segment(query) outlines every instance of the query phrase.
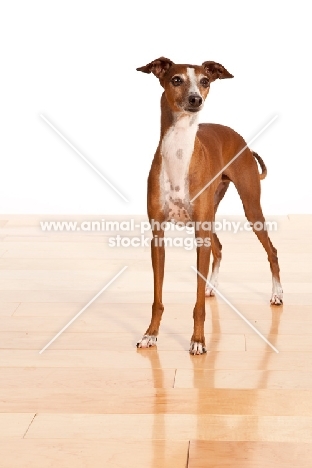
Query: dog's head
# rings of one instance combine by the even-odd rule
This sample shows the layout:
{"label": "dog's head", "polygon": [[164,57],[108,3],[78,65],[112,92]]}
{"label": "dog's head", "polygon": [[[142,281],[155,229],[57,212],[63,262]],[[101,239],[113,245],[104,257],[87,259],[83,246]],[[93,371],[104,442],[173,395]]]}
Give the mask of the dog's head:
{"label": "dog's head", "polygon": [[153,73],[159,80],[161,85],[164,89],[167,100],[171,109],[175,112],[186,112],[195,113],[199,111],[203,108],[204,102],[209,92],[210,84],[217,79],[233,78],[233,76],[221,64],[211,61],[204,62],[201,66],[184,64],[174,64],[171,60],[164,57],[161,57],[136,70],[146,73]]}

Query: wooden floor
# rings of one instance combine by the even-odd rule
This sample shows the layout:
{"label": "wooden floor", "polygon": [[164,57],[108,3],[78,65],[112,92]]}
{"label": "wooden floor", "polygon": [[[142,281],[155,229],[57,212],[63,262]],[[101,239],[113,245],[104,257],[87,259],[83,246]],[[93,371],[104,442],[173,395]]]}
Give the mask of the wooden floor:
{"label": "wooden floor", "polygon": [[[152,275],[149,248],[110,248],[107,237],[117,233],[89,232],[41,232],[38,220],[65,219],[65,217],[15,216],[1,215],[0,221],[0,468],[135,468],[208,468],[213,467],[256,468],[312,467],[312,215],[278,217],[278,231],[270,234],[279,254],[285,303],[283,307],[270,307],[271,279],[266,255],[253,233],[220,233],[223,250],[219,290],[278,350],[278,355],[239,318],[231,308],[219,298],[207,298],[206,338],[209,352],[203,356],[189,356],[188,351],[197,278],[190,266],[195,265],[195,252],[179,248],[167,249],[164,294],[165,310],[157,349],[137,350],[135,344],[145,330],[149,321],[152,298]],[[124,266],[129,266],[45,352],[40,351]]]}

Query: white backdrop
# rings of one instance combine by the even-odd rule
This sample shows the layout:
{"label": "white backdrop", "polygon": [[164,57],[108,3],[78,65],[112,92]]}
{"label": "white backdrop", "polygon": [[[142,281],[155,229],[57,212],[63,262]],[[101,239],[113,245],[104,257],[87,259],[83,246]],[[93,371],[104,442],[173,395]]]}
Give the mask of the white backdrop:
{"label": "white backdrop", "polygon": [[[251,145],[266,161],[269,176],[262,183],[262,205],[266,214],[311,213],[312,202],[311,161],[311,29],[307,2],[241,1],[154,2],[122,1],[117,2],[64,0],[44,1],[12,1],[0,3],[1,71],[0,102],[0,148],[1,160],[0,183],[0,212],[5,213],[146,213],[146,181],[152,158],[159,139],[159,101],[162,89],[154,76],[136,72],[136,68],[162,55],[176,62],[199,64],[207,60],[221,62],[236,78],[214,82],[200,120],[224,124],[232,127],[248,141],[276,114],[278,119]],[[40,117],[41,112],[130,200],[126,203],[106,185]],[[243,213],[240,201],[233,188],[221,204],[219,213],[234,214]]]}

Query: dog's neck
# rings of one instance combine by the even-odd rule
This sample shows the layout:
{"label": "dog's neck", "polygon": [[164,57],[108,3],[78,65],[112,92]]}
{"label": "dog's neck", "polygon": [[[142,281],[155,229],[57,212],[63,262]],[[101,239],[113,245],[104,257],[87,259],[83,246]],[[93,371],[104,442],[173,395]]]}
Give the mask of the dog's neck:
{"label": "dog's neck", "polygon": [[179,126],[183,125],[188,121],[189,123],[185,125],[186,128],[194,125],[198,126],[198,112],[193,114],[188,112],[183,112],[182,110],[178,112],[174,112],[170,107],[164,92],[161,97],[161,125],[160,140],[162,141],[165,135],[170,128],[174,126]]}
{"label": "dog's neck", "polygon": [[189,203],[188,180],[188,175],[189,167],[194,148],[195,140],[198,127],[198,114],[193,114],[186,112],[172,112],[163,94],[161,104],[162,113],[161,118],[161,131],[160,152],[162,160],[162,168],[160,178],[160,184],[162,188],[163,205],[168,209],[168,218],[177,221],[187,221],[191,216]]}

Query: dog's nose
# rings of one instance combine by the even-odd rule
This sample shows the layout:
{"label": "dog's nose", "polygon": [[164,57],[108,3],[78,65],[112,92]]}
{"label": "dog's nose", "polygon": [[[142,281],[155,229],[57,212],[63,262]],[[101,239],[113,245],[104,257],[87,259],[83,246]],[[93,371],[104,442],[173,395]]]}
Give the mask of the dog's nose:
{"label": "dog's nose", "polygon": [[200,107],[203,101],[202,97],[200,95],[196,94],[191,94],[188,99],[191,106],[195,108]]}

